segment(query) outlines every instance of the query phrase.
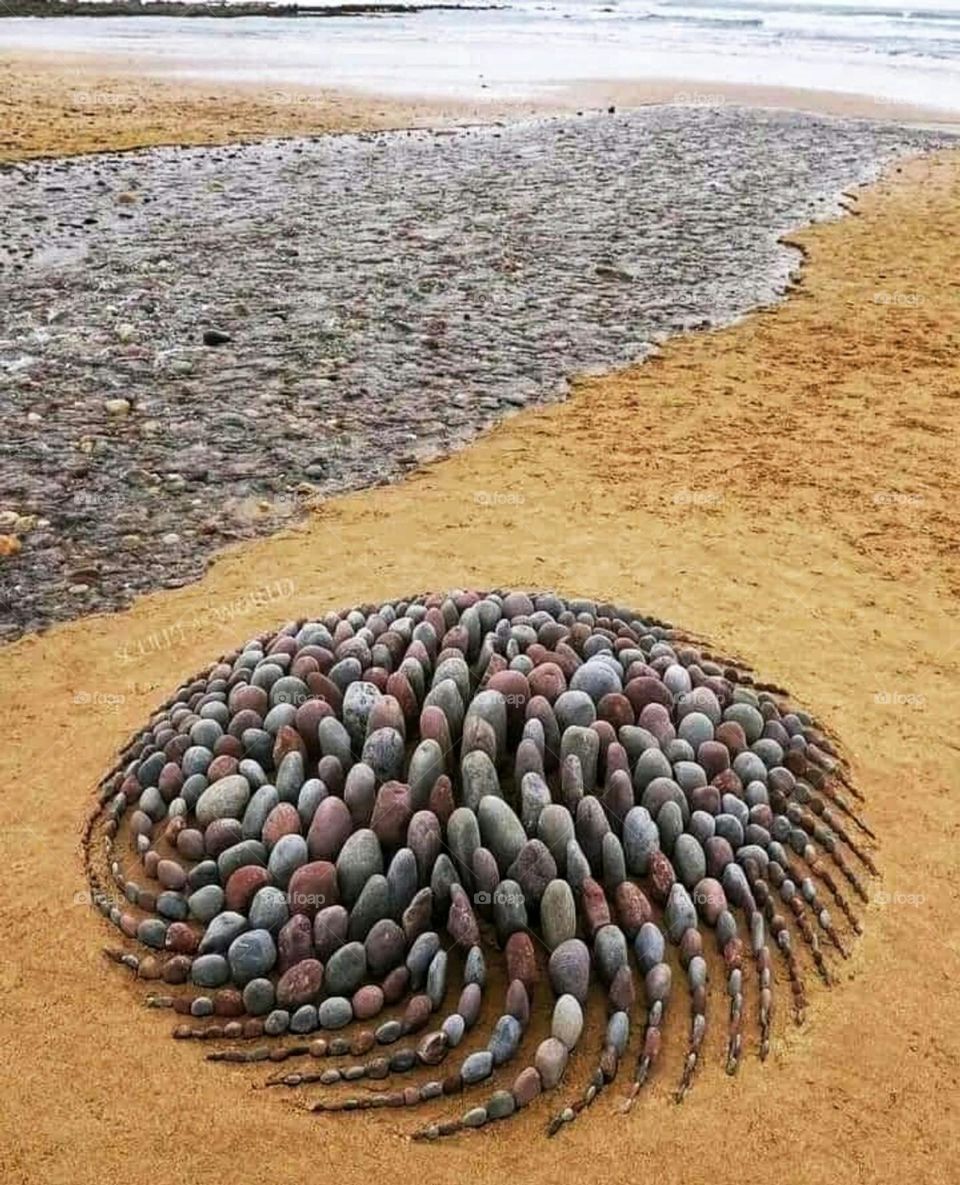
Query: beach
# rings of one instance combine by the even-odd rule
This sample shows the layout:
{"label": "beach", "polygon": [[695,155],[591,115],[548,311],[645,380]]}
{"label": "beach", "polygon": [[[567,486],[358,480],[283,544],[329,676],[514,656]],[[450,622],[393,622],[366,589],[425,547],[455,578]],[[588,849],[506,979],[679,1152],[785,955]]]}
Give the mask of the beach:
{"label": "beach", "polygon": [[[217,552],[198,580],[136,598],[128,609],[69,620],[0,648],[5,714],[0,811],[1,914],[8,939],[0,990],[5,1046],[0,1174],[12,1181],[167,1180],[240,1174],[249,1182],[301,1181],[320,1165],[346,1183],[411,1172],[444,1181],[634,1180],[690,1181],[706,1166],[715,1185],[774,1176],[785,1185],[948,1183],[960,1153],[956,1099],[960,1041],[951,1013],[958,970],[956,854],[960,768],[953,728],[960,649],[955,442],[960,423],[958,260],[960,153],[946,149],[918,157],[908,143],[876,183],[845,191],[846,215],[782,233],[791,279],[775,259],[764,307],[702,330],[675,324],[638,365],[571,379],[565,398],[476,424],[469,445],[449,457],[417,458],[399,481],[321,499],[304,496],[291,525]],[[770,1060],[747,1056],[736,1079],[723,1074],[723,1024],[710,1024],[694,1089],[681,1107],[672,1101],[672,1074],[656,1077],[630,1116],[619,1115],[614,1087],[577,1126],[548,1144],[542,1136],[550,1105],[542,1099],[511,1121],[436,1147],[410,1144],[405,1112],[322,1117],[257,1088],[265,1077],[205,1062],[194,1043],[169,1040],[170,1019],[143,1007],[141,990],[102,959],[112,932],[82,901],[81,820],[117,749],[186,676],[248,637],[293,619],[391,596],[460,587],[537,588],[622,601],[688,628],[785,686],[839,738],[881,843],[862,935],[833,988],[813,987],[804,1027],[777,1013]],[[109,82],[133,104],[88,103],[82,121],[61,105],[76,80],[7,62],[15,114],[45,96],[59,116],[22,120],[3,148],[6,160],[174,143],[223,143],[271,135],[481,122],[490,109],[331,96],[315,106],[209,84]],[[568,1074],[586,1079],[602,1027],[599,1000]],[[668,1019],[664,1045],[676,1054],[687,1020],[680,1007]],[[496,110],[501,118],[547,114],[540,103]],[[616,119],[598,101],[589,119]]]}

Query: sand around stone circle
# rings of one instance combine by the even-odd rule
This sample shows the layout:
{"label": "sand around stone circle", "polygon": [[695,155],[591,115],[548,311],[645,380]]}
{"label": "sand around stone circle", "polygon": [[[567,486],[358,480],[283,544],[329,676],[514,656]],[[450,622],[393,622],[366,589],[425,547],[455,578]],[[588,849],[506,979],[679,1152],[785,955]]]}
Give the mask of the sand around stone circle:
{"label": "sand around stone circle", "polygon": [[[0,653],[0,680],[6,712],[0,828],[4,946],[0,1010],[4,1041],[0,1177],[35,1182],[169,1181],[241,1174],[249,1182],[302,1181],[323,1168],[347,1183],[416,1172],[437,1181],[557,1181],[558,1163],[576,1180],[685,1182],[704,1165],[717,1185],[770,1178],[792,1183],[950,1182],[958,1154],[956,1099],[960,1046],[951,1013],[959,960],[955,942],[958,761],[953,695],[960,666],[955,452],[958,424],[960,162],[949,156],[914,164],[857,200],[858,216],[799,235],[808,255],[801,287],[784,306],[717,333],[678,339],[647,366],[579,384],[568,404],[518,417],[454,459],[433,464],[393,489],[356,494],[328,504],[302,528],[222,555],[199,584],[139,600],[128,613],[73,622]],[[73,898],[84,889],[79,823],[117,746],[186,675],[247,637],[287,620],[420,587],[546,586],[625,602],[713,636],[784,686],[842,736],[881,844],[881,880],[842,985],[813,993],[805,1029],[777,1016],[769,1062],[746,1064],[733,1082],[722,1071],[723,1025],[710,1026],[701,1074],[680,1108],[667,1079],[625,1118],[606,1100],[539,1154],[549,1103],[534,1104],[517,1119],[437,1148],[407,1143],[405,1126],[382,1114],[307,1118],[253,1090],[240,1069],[199,1065],[194,1047],[169,1040],[167,1019],[142,1009],[139,992],[108,974],[99,952],[109,928]],[[586,1073],[601,1032],[591,1016],[571,1072]],[[664,1040],[682,1046],[687,1020],[679,1014]]]}

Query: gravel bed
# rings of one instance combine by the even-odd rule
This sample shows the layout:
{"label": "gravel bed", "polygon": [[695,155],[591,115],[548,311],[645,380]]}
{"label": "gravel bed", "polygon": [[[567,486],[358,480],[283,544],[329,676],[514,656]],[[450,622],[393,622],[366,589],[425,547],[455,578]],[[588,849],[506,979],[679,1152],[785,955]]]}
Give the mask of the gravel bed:
{"label": "gravel bed", "polygon": [[453,451],[518,407],[564,398],[568,376],[640,360],[671,332],[723,323],[784,293],[798,256],[776,242],[784,230],[836,212],[839,190],[871,176],[894,154],[935,146],[934,136],[893,126],[733,108],[664,107],[456,131],[346,136],[211,149],[162,149],[11,166],[0,172],[0,403],[4,421],[0,465],[0,638],[8,639],[87,612],[120,607],[138,593],[195,580],[214,551],[228,541],[273,531],[320,496],[395,479],[426,458]]}

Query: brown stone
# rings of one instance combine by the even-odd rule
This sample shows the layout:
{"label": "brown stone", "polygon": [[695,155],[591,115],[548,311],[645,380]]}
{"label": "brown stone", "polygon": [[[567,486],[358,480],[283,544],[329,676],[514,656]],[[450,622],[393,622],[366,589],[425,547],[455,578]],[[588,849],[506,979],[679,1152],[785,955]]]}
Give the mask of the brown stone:
{"label": "brown stone", "polygon": [[517,931],[508,938],[505,948],[505,957],[508,980],[520,979],[528,993],[532,995],[533,989],[539,978],[535,949],[530,934],[525,931]]}

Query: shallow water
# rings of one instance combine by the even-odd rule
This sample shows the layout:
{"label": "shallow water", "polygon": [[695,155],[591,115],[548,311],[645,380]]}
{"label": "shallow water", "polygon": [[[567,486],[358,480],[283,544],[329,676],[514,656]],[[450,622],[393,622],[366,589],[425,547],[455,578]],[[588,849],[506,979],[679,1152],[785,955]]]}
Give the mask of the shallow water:
{"label": "shallow water", "polygon": [[[583,80],[683,79],[695,83],[754,83],[871,95],[895,104],[908,103],[960,111],[960,0],[937,0],[908,8],[896,0],[718,0],[649,3],[643,0],[522,0],[498,11],[425,12],[417,15],[317,19],[244,18],[231,20],[195,18],[0,19],[0,49],[35,49],[132,55],[143,68],[171,70],[181,76],[362,89],[395,94],[501,98],[538,96],[555,86]],[[701,102],[710,90],[686,88],[686,99]]]}

